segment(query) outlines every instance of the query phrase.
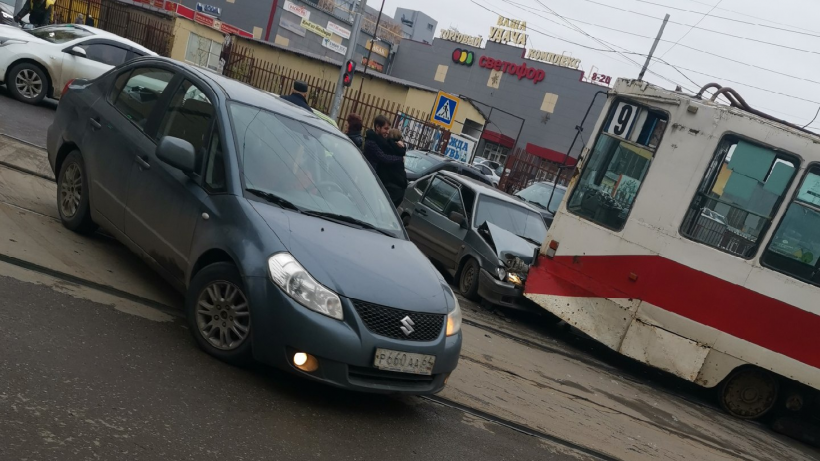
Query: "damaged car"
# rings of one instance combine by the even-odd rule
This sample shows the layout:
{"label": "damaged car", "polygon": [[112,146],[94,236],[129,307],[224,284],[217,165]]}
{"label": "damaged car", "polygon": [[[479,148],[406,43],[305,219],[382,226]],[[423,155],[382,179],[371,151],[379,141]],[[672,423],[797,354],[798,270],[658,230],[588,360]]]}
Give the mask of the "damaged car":
{"label": "damaged car", "polygon": [[528,303],[523,296],[523,288],[530,265],[534,260],[547,234],[547,228],[538,210],[518,199],[472,179],[446,172],[440,172],[420,178],[409,185],[403,202],[398,210],[411,239],[424,254],[453,277],[463,295],[470,300],[482,300],[505,307],[525,309]]}

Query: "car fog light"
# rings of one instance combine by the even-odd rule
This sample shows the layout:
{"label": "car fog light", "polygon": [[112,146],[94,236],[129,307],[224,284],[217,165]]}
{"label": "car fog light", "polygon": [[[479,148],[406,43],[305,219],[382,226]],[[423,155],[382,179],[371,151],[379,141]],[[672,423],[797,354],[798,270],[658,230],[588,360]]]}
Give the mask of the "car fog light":
{"label": "car fog light", "polygon": [[509,273],[507,276],[507,280],[517,286],[521,286],[522,285],[522,281],[519,275],[514,273]]}
{"label": "car fog light", "polygon": [[294,366],[299,369],[306,372],[312,372],[318,370],[318,362],[315,357],[309,354],[302,352],[296,352],[293,357],[293,362]]}

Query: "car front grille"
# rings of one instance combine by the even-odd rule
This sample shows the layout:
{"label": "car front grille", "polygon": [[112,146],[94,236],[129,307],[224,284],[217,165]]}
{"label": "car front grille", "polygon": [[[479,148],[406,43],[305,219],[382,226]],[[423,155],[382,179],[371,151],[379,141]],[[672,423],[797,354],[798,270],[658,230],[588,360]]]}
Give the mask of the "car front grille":
{"label": "car front grille", "polygon": [[[357,300],[353,300],[354,307],[369,331],[377,335],[395,339],[400,339],[414,341],[432,341],[438,337],[443,327],[445,316],[441,314],[434,314],[406,311]],[[401,322],[408,316],[413,323],[410,327],[413,331],[407,336],[402,329],[405,325]]]}

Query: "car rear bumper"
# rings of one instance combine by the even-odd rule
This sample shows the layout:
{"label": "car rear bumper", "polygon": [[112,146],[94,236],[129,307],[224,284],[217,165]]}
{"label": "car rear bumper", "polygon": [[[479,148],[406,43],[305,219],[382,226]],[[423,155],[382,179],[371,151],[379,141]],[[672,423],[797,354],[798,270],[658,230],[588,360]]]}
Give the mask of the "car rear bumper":
{"label": "car rear bumper", "polygon": [[[371,333],[364,324],[349,299],[342,298],[345,320],[339,321],[311,311],[295,302],[265,277],[247,277],[246,281],[252,312],[254,357],[259,361],[307,378],[349,390],[378,393],[435,394],[443,389],[447,377],[457,366],[462,340],[461,333],[446,338],[443,329],[436,340],[424,342],[391,339]],[[410,353],[434,355],[436,359],[431,376],[390,372],[374,368],[373,364],[377,347]],[[316,371],[309,373],[296,369],[291,360],[295,352],[304,352],[315,357],[320,365]]]}
{"label": "car rear bumper", "polygon": [[499,280],[487,271],[482,268],[480,272],[478,291],[479,296],[490,303],[505,307],[517,309],[528,309],[527,300],[523,295],[523,288],[515,286],[511,283]]}

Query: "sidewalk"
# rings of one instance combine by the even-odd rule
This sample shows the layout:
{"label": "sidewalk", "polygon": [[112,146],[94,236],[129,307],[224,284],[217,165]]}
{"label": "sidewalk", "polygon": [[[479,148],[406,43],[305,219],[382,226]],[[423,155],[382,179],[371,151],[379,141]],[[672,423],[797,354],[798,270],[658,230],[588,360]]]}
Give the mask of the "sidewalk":
{"label": "sidewalk", "polygon": [[[479,326],[465,325],[462,358],[441,397],[624,460],[666,459],[671,460],[808,460],[818,458],[817,453],[792,440],[773,433],[760,425],[732,419],[717,409],[695,404],[646,384],[623,378],[617,370],[554,339],[540,335],[533,329],[487,316],[476,304],[462,301],[465,319]],[[103,237],[91,238],[80,237],[64,229],[55,217],[56,186],[53,182],[0,167],[0,258],[15,258],[115,289],[177,309],[180,305],[178,296],[137,258],[121,245]],[[0,136],[0,161],[13,163],[16,167],[41,171],[48,166],[43,152]],[[522,337],[542,347],[534,347],[495,332]]]}

